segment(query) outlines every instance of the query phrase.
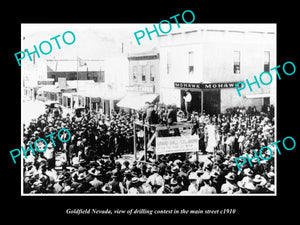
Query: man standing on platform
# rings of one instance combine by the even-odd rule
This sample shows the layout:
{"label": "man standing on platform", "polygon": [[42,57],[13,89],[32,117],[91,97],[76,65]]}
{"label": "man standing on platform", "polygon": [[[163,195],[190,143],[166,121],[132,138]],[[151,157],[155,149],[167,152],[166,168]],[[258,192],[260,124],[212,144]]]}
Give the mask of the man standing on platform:
{"label": "man standing on platform", "polygon": [[185,108],[186,116],[189,121],[190,118],[190,108],[191,104],[192,96],[189,90],[187,90],[185,96],[183,97],[185,102]]}

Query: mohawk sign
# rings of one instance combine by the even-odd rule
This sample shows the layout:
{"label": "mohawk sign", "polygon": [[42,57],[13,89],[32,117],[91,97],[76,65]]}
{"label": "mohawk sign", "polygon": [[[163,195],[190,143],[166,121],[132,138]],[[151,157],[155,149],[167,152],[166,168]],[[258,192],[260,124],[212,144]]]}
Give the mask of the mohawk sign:
{"label": "mohawk sign", "polygon": [[208,89],[225,88],[235,88],[235,85],[239,83],[238,82],[234,82],[218,83],[188,83],[178,82],[174,82],[175,89],[176,88],[183,88],[204,89]]}

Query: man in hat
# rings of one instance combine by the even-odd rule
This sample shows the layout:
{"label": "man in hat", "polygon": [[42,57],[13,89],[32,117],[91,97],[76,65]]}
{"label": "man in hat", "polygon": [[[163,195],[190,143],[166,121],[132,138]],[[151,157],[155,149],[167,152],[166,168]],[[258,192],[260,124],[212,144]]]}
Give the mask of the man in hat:
{"label": "man in hat", "polygon": [[170,183],[172,191],[172,193],[176,194],[180,193],[183,189],[181,184],[182,182],[182,178],[178,176],[176,177],[171,178]]}
{"label": "man in hat", "polygon": [[137,177],[133,177],[131,181],[130,187],[128,191],[128,194],[140,194],[139,189],[140,184],[139,182],[139,178]]}
{"label": "man in hat", "polygon": [[139,183],[140,185],[138,187],[138,192],[141,194],[152,194],[152,191],[150,185],[148,185],[146,184],[147,178],[145,175],[141,176],[139,179]]}
{"label": "man in hat", "polygon": [[125,189],[122,183],[122,177],[119,171],[115,171],[112,175],[112,179],[113,179],[110,183],[112,186],[112,192],[114,193],[123,194],[125,193]]}
{"label": "man in hat", "polygon": [[236,176],[233,172],[229,172],[225,177],[226,181],[226,183],[224,183],[221,187],[221,193],[224,193],[231,194],[237,190],[238,188],[235,183],[236,177]]}
{"label": "man in hat", "polygon": [[92,180],[88,182],[93,186],[93,187],[96,193],[99,193],[101,189],[102,185],[103,187],[103,182],[100,180],[98,179],[102,176],[101,172],[93,167],[94,168],[92,168],[87,172],[92,176]]}
{"label": "man in hat", "polygon": [[211,175],[207,173],[203,175],[202,178],[204,185],[205,186],[202,186],[197,194],[215,194],[217,193],[215,188],[212,186],[211,179]]}
{"label": "man in hat", "polygon": [[[167,110],[167,123],[168,125],[172,125],[172,124],[177,122],[177,111],[176,107],[172,107],[171,105],[168,105]],[[178,133],[179,133],[179,130],[178,129],[174,129],[175,132]]]}
{"label": "man in hat", "polygon": [[210,174],[212,178],[212,185],[216,190],[217,193],[221,193],[221,187],[222,183],[221,181],[220,172],[214,169],[213,169]]}
{"label": "man in hat", "polygon": [[255,189],[257,193],[262,193],[266,192],[266,188],[267,180],[262,176],[258,174],[256,174],[252,181],[253,181],[253,183],[256,189]]}
{"label": "man in hat", "polygon": [[57,193],[61,193],[64,187],[63,186],[63,182],[65,178],[65,176],[61,174],[62,175],[59,175],[56,181],[56,182],[53,187],[53,192],[57,194]]}
{"label": "man in hat", "polygon": [[244,176],[242,180],[242,183],[245,183],[252,182],[253,178],[253,172],[250,168],[246,168],[243,170]]}
{"label": "man in hat", "polygon": [[158,189],[164,185],[164,181],[162,176],[158,173],[159,171],[158,167],[157,166],[153,166],[151,170],[152,175],[149,176],[146,182],[146,184],[150,185],[152,189],[153,193],[156,193]]}
{"label": "man in hat", "polygon": [[86,170],[84,170],[84,172],[79,173],[77,179],[77,180],[79,183],[79,184],[76,189],[75,193],[84,193],[88,191],[92,186],[87,180],[86,178],[87,178]]}
{"label": "man in hat", "polygon": [[197,183],[198,178],[199,178],[196,173],[197,172],[191,172],[188,178],[190,182],[190,184],[188,188],[188,193],[191,194],[196,194],[198,192],[199,188],[199,187]]}
{"label": "man in hat", "polygon": [[244,183],[240,181],[238,182],[237,183],[239,188],[240,188],[239,190],[234,192],[234,194],[248,194],[257,192],[257,188],[255,187],[254,183],[250,181],[245,183]]}
{"label": "man in hat", "polygon": [[150,124],[158,124],[159,117],[157,111],[157,106],[152,103],[148,104],[148,106],[146,110],[146,116],[145,120]]}
{"label": "man in hat", "polygon": [[124,188],[124,192],[127,193],[130,187],[131,182],[132,178],[132,174],[130,170],[128,169],[124,171],[124,177],[122,183],[122,184]]}
{"label": "man in hat", "polygon": [[48,147],[46,151],[44,152],[43,153],[44,156],[47,160],[48,166],[50,169],[55,168],[55,151],[53,145],[54,144],[50,141],[47,145]]}
{"label": "man in hat", "polygon": [[187,117],[189,121],[190,117],[189,119],[190,116],[190,109],[192,98],[191,92],[188,90],[187,90],[184,97],[183,96],[185,107],[186,117]]}

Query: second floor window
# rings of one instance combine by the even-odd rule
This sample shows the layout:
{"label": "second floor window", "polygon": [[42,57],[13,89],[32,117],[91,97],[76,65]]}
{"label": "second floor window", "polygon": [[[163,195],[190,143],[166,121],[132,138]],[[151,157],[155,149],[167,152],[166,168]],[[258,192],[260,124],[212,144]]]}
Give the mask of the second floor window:
{"label": "second floor window", "polygon": [[155,81],[155,69],[154,65],[151,65],[150,68],[150,81],[153,82]]}
{"label": "second floor window", "polygon": [[136,81],[137,79],[137,67],[135,66],[133,66],[133,70],[132,75],[133,80]]}
{"label": "second floor window", "polygon": [[193,74],[194,72],[194,53],[195,52],[191,51],[189,52],[188,53],[189,66],[188,68],[189,74]]}
{"label": "second floor window", "polygon": [[142,66],[142,81],[146,81],[146,66]]}
{"label": "second floor window", "polygon": [[169,51],[167,54],[167,74],[170,74],[171,72],[171,55]]}
{"label": "second floor window", "polygon": [[233,59],[234,57],[234,61],[233,70],[234,74],[240,74],[240,51],[234,51],[234,55]]}
{"label": "second floor window", "polygon": [[270,72],[268,71],[270,71],[270,52],[268,51],[264,51],[264,71]]}

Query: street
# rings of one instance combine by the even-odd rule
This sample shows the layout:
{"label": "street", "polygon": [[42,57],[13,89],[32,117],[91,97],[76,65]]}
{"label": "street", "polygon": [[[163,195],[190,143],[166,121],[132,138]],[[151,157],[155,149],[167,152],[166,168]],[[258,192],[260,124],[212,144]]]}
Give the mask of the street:
{"label": "street", "polygon": [[21,120],[22,124],[29,125],[29,124],[31,120],[36,118],[42,114],[45,113],[45,103],[37,100],[36,101],[32,101],[32,100],[30,101],[23,101],[21,107]]}

